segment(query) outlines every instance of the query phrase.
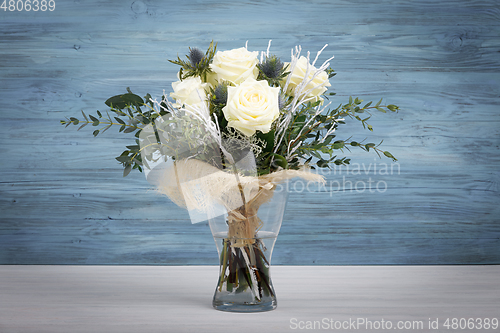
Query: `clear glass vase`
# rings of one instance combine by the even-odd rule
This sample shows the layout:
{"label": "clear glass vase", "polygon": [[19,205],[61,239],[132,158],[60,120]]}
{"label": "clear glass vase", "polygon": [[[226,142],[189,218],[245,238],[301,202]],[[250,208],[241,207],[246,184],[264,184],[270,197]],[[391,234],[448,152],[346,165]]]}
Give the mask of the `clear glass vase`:
{"label": "clear glass vase", "polygon": [[233,312],[258,312],[274,310],[277,306],[276,296],[270,276],[271,257],[274,245],[280,229],[288,196],[287,190],[279,186],[263,192],[259,200],[249,201],[243,206],[208,221],[217,246],[220,262],[219,278],[213,300],[213,307],[218,310]]}

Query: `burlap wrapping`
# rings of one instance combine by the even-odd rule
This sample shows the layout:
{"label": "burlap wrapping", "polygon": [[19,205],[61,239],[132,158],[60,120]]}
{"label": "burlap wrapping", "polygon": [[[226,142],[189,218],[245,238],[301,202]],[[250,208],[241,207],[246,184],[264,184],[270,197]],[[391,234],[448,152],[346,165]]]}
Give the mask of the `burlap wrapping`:
{"label": "burlap wrapping", "polygon": [[232,245],[239,246],[254,242],[255,235],[262,223],[258,217],[257,212],[260,206],[272,198],[277,185],[287,180],[297,177],[314,182],[324,182],[324,177],[306,170],[283,170],[257,177],[245,176],[229,170],[221,170],[200,160],[188,159],[166,164],[148,177],[151,182],[156,185],[158,192],[167,196],[177,205],[190,211],[194,210],[206,214],[207,218],[220,215],[214,208],[221,205],[226,209],[229,228],[228,237],[239,240]]}

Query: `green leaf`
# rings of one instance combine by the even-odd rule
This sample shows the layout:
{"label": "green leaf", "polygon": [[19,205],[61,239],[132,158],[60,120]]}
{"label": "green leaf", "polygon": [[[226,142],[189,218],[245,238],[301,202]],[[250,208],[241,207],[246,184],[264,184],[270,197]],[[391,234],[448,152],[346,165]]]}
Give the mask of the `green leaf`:
{"label": "green leaf", "polygon": [[100,122],[97,118],[91,115],[89,115],[90,119],[94,122],[93,123],[92,125],[94,126],[98,126]]}
{"label": "green leaf", "polygon": [[330,135],[324,140],[323,144],[325,145],[329,145],[333,138],[334,140],[335,136],[336,135]]}
{"label": "green leaf", "polygon": [[311,154],[312,156],[317,158],[320,159],[322,158],[320,154],[316,151],[315,150],[311,150],[310,152],[310,156]]}
{"label": "green leaf", "polygon": [[377,107],[381,104],[381,103],[383,99],[382,97],[379,102],[374,106]]}
{"label": "green leaf", "polygon": [[97,130],[93,131],[94,138],[95,137],[99,134],[99,130]]}
{"label": "green leaf", "polygon": [[144,97],[144,99],[145,99],[147,103],[149,103],[151,107],[154,107],[154,103],[151,101],[152,97],[148,92]]}
{"label": "green leaf", "polygon": [[287,169],[288,165],[288,163],[284,157],[278,154],[272,154],[273,161],[272,163],[274,167],[282,167],[283,169]]}
{"label": "green leaf", "polygon": [[367,151],[371,150],[370,149],[370,148],[374,148],[375,146],[375,144],[371,143],[367,143],[369,144],[365,144],[364,146]]}
{"label": "green leaf", "polygon": [[395,105],[391,104],[386,107],[391,111],[394,112],[400,109],[399,108],[399,107]]}
{"label": "green leaf", "polygon": [[87,117],[83,111],[82,109],[81,112],[84,118],[87,122],[89,121]]}
{"label": "green leaf", "polygon": [[394,160],[394,161],[398,161],[397,160],[390,152],[386,151],[383,152],[385,156],[390,158]]}
{"label": "green leaf", "polygon": [[297,116],[294,121],[294,123],[300,125],[304,125],[306,120],[306,117],[308,117],[304,114]]}
{"label": "green leaf", "polygon": [[121,163],[125,163],[130,161],[131,160],[128,155],[126,156],[123,155],[115,158],[115,159]]}
{"label": "green leaf", "polygon": [[124,169],[123,173],[123,177],[125,177],[129,174],[132,169],[132,165],[128,164]]}
{"label": "green leaf", "polygon": [[134,127],[128,127],[122,132],[126,133],[130,133],[135,131],[136,130],[138,129]]}
{"label": "green leaf", "polygon": [[322,159],[321,159],[317,161],[316,165],[321,168],[328,168],[329,166],[328,162]]}
{"label": "green leaf", "polygon": [[344,148],[345,145],[343,141],[336,141],[332,146],[333,149],[340,149]]}
{"label": "green leaf", "polygon": [[144,105],[144,100],[139,96],[132,93],[125,93],[127,94],[117,95],[112,97],[105,101],[105,104],[110,107],[114,107],[119,109],[123,109],[130,105],[134,105],[138,106],[140,105]]}

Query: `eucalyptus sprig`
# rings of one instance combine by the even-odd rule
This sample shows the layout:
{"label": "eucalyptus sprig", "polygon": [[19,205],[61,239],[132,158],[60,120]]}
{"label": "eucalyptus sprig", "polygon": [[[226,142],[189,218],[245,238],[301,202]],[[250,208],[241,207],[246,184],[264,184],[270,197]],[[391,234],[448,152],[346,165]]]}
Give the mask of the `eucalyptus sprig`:
{"label": "eucalyptus sprig", "polygon": [[[350,159],[342,158],[337,158],[335,151],[357,147],[367,152],[372,150],[380,157],[380,153],[396,162],[397,160],[390,152],[381,150],[379,147],[382,142],[378,144],[353,141],[349,139],[343,140],[335,140],[336,136],[335,132],[339,125],[345,124],[344,117],[349,117],[360,121],[365,129],[373,131],[373,127],[367,123],[371,116],[370,109],[375,109],[384,113],[388,111],[396,112],[400,109],[395,105],[381,105],[382,99],[373,107],[371,102],[367,103],[363,106],[360,106],[363,100],[350,97],[348,103],[339,105],[337,108],[327,111],[326,114],[319,114],[307,117],[311,115],[315,105],[311,104],[295,118],[295,125],[292,125],[292,131],[288,137],[290,149],[297,147],[296,152],[298,158],[306,158],[315,157],[317,160],[316,165],[319,167],[329,167],[330,162],[336,165],[342,165],[349,164]],[[309,124],[307,129],[303,130],[302,125],[307,122]],[[362,118],[358,115],[363,113],[367,113],[368,117]]]}
{"label": "eucalyptus sprig", "polygon": [[[349,139],[338,140],[335,133],[339,125],[345,124],[344,118],[348,117],[360,121],[365,129],[373,131],[373,127],[366,122],[372,117],[370,111],[374,109],[384,113],[388,111],[397,112],[400,108],[393,104],[381,105],[382,99],[374,105],[370,102],[361,107],[362,99],[350,97],[349,102],[324,112],[318,113],[318,109],[321,105],[321,101],[306,104],[296,113],[287,130],[284,141],[277,149],[275,153],[271,153],[272,149],[265,149],[263,155],[258,159],[259,173],[264,174],[273,172],[281,168],[298,169],[304,164],[310,165],[314,169],[310,164],[314,158],[316,167],[329,169],[331,164],[338,165],[346,165],[350,164],[351,159],[344,157],[339,157],[337,152],[356,147],[367,152],[374,151],[379,157],[383,155],[394,161],[398,161],[392,154],[379,148],[382,142],[377,144],[360,142]],[[262,137],[274,137],[274,130],[272,130]],[[361,118],[363,113],[369,116]]]}
{"label": "eucalyptus sprig", "polygon": [[[140,144],[138,139],[143,128],[147,125],[154,122],[157,117],[166,115],[168,113],[163,108],[159,112],[154,109],[150,93],[143,98],[133,93],[127,87],[127,93],[110,97],[105,103],[115,115],[112,119],[108,111],[103,115],[101,111],[97,110],[96,116],[82,112],[83,119],[71,117],[59,122],[67,127],[70,125],[80,125],[79,130],[90,124],[95,127],[101,126],[102,127],[93,131],[94,137],[103,133],[113,126],[119,127],[118,131],[120,132],[133,134],[135,138],[134,144],[128,145],[124,151],[115,159],[122,164],[124,168],[123,177],[127,176],[133,168],[142,171],[143,163],[140,152]],[[148,109],[144,112],[142,108]]]}

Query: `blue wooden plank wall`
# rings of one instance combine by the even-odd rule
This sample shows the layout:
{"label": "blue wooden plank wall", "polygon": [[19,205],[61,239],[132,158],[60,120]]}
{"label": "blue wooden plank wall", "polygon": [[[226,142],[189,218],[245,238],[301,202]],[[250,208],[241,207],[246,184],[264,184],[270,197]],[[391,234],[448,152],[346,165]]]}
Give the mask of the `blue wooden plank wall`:
{"label": "blue wooden plank wall", "polygon": [[[300,186],[292,187],[288,208],[272,259],[275,264],[500,264],[499,154],[500,92],[500,3],[496,0],[461,0],[423,1],[401,0],[326,1],[282,0],[239,1],[231,0],[138,1],[55,0],[55,11],[0,11],[0,264],[217,264],[216,250],[207,223],[191,225],[187,213],[151,191],[142,174],[136,173],[124,179],[114,157],[120,154],[130,138],[111,130],[94,139],[90,130],[63,129],[58,120],[85,111],[105,110],[103,100],[130,87],[135,93],[159,96],[176,78],[177,67],[166,60],[185,54],[190,45],[204,49],[213,38],[221,49],[239,48],[247,42],[250,50],[265,50],[269,39],[273,39],[272,52],[287,59],[294,44],[314,53],[326,43],[330,44],[320,60],[335,54],[332,66],[339,74],[333,79],[334,104],[345,102],[350,94],[370,101],[383,98],[402,107],[400,114],[378,114],[373,118],[374,134],[363,131],[358,123],[345,125],[345,137],[384,139],[384,146],[400,159],[396,166],[365,153],[354,152],[350,155],[358,165],[329,172],[327,187],[303,192]],[[359,189],[351,190],[349,181]]]}

